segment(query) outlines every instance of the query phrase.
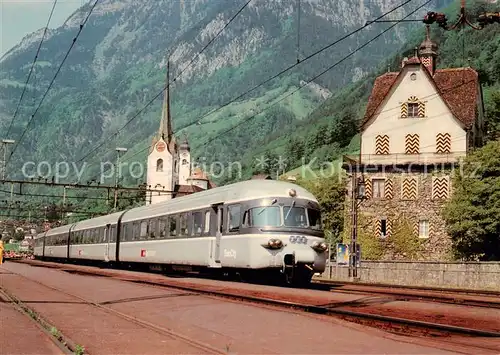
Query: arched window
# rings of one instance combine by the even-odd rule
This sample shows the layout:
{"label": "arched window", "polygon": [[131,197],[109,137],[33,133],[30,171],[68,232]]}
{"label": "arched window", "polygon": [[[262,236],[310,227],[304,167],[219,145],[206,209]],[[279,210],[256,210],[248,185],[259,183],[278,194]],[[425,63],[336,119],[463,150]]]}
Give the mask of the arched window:
{"label": "arched window", "polygon": [[158,172],[162,172],[163,170],[163,161],[162,159],[158,159],[156,165],[156,171]]}
{"label": "arched window", "polygon": [[188,163],[187,159],[183,159],[182,161],[182,165],[184,165],[188,164]]}

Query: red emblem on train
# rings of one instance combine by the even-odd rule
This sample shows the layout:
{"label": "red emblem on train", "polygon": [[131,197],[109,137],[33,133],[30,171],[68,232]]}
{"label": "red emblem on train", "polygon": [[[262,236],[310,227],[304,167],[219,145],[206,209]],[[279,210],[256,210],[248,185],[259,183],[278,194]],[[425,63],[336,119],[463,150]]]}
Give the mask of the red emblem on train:
{"label": "red emblem on train", "polygon": [[145,257],[146,255],[146,250],[145,249],[141,249],[141,257]]}

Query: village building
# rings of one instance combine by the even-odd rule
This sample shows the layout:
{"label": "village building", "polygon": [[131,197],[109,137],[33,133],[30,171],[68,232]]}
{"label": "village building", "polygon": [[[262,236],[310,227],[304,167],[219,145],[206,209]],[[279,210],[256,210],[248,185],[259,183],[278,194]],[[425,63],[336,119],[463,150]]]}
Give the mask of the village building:
{"label": "village building", "polygon": [[[153,204],[168,200],[177,197],[183,196],[213,188],[216,186],[200,168],[194,168],[191,159],[190,147],[186,136],[182,143],[178,144],[173,132],[170,108],[170,89],[168,84],[165,91],[160,126],[158,133],[153,138],[147,160],[147,183],[148,189],[159,190],[163,190],[166,192],[148,192],[146,196],[146,205]],[[167,84],[169,81],[169,65],[167,62]]]}
{"label": "village building", "polygon": [[[477,71],[470,67],[437,69],[438,47],[431,39],[428,25],[426,36],[413,57],[403,59],[399,72],[388,72],[376,78],[360,128],[361,147],[359,155],[344,157],[344,169],[357,179],[361,178],[365,187],[365,199],[358,202],[358,239],[361,245],[361,257],[369,260],[371,251],[363,250],[363,242],[359,237],[362,233],[378,240],[378,258],[388,260],[446,260],[450,257],[451,244],[442,215],[443,206],[452,193],[452,178],[461,161],[470,151],[483,145],[484,125],[482,91]],[[346,208],[347,236],[353,207],[351,197],[354,178],[350,178]]]}

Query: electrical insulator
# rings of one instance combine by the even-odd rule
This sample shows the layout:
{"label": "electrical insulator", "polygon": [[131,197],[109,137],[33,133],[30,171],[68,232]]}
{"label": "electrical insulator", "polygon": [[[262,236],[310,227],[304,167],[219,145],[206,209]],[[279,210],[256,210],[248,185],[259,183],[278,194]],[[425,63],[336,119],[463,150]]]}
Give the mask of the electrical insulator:
{"label": "electrical insulator", "polygon": [[483,13],[478,16],[478,21],[481,26],[485,26],[487,24],[491,24],[496,23],[494,22],[500,23],[500,12],[485,12],[487,13]]}
{"label": "electrical insulator", "polygon": [[432,12],[428,12],[424,17],[423,22],[426,24],[432,24],[435,22],[437,22],[439,26],[445,29],[447,28],[447,22],[446,15],[442,13]]}
{"label": "electrical insulator", "polygon": [[436,20],[436,13],[434,12],[428,12],[424,17],[423,22],[426,24],[433,24]]}

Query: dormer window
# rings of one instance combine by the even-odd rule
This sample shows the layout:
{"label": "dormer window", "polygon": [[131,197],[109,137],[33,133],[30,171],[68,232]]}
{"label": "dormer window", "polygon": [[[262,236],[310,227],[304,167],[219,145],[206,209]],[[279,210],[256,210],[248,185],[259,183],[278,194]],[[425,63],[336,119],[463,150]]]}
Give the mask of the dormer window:
{"label": "dormer window", "polygon": [[416,79],[416,74],[414,73],[413,72],[410,76],[410,80],[413,81],[417,80]]}
{"label": "dormer window", "polygon": [[418,109],[419,105],[418,103],[408,103],[408,117],[419,117],[418,113]]}

